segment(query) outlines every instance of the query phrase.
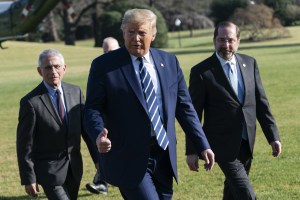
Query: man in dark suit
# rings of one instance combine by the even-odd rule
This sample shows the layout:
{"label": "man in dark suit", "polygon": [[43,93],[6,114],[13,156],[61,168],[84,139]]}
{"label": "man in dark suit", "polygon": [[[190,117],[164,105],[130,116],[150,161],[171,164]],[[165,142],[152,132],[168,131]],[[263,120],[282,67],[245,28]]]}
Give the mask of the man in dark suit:
{"label": "man in dark suit", "polygon": [[43,82],[21,99],[20,104],[19,121],[17,129],[17,153],[21,183],[25,188],[27,194],[34,197],[38,196],[39,189],[38,184],[42,186],[47,198],[53,200],[76,200],[77,198],[83,171],[83,165],[80,150],[81,134],[88,147],[94,162],[96,162],[96,147],[83,128],[83,114],[84,100],[83,95],[79,87],[63,82],[61,82],[66,71],[66,66],[62,54],[56,50],[49,49],[42,52],[39,57],[37,70],[43,78]]}
{"label": "man in dark suit", "polygon": [[[179,63],[175,56],[165,52],[150,47],[151,42],[156,38],[156,16],[152,11],[143,9],[133,9],[126,11],[121,25],[125,46],[96,58],[92,63],[87,86],[87,99],[85,109],[85,124],[88,132],[96,142],[100,155],[104,178],[107,182],[118,187],[124,199],[135,199],[144,200],[171,199],[173,192],[173,176],[177,181],[176,151],[175,116],[181,125],[184,131],[193,141],[198,153],[204,157],[206,170],[210,170],[214,164],[214,156],[207,141],[198,118],[191,101]],[[145,97],[149,97],[146,102]],[[153,109],[157,112],[152,113]],[[148,91],[152,91],[149,95]]]}
{"label": "man in dark suit", "polygon": [[[224,190],[223,199],[230,200],[234,199],[239,200],[256,199],[253,189],[248,177],[252,159],[256,128],[256,120],[257,118],[266,137],[272,148],[273,156],[277,157],[281,152],[281,145],[277,127],[274,119],[271,113],[268,101],[260,77],[257,64],[255,59],[246,55],[236,53],[240,42],[240,32],[238,27],[234,24],[230,22],[222,22],[215,28],[214,37],[215,53],[210,57],[195,66],[191,69],[189,89],[193,103],[200,119],[204,111],[204,120],[203,128],[210,144],[216,156],[216,161],[225,175]],[[187,162],[191,170],[195,170],[198,162],[197,154],[191,141],[187,137]]]}
{"label": "man in dark suit", "polygon": [[[99,168],[102,166],[98,164],[97,162],[96,167],[97,170],[93,180],[93,183],[87,183],[86,185],[86,189],[93,193],[98,194],[107,194],[108,192],[108,185],[101,175],[100,171],[103,171]],[[106,37],[103,41],[102,46],[104,54],[117,49],[120,47],[118,42],[115,38],[111,37]],[[99,161],[100,163],[100,160]]]}

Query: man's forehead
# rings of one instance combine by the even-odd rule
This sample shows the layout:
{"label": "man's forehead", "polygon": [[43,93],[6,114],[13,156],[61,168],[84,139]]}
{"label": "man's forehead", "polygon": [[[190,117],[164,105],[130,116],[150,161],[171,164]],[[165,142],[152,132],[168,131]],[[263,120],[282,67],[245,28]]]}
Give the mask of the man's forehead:
{"label": "man's forehead", "polygon": [[217,37],[221,37],[232,38],[236,38],[237,34],[235,29],[229,29],[223,28],[225,29],[220,29],[219,28]]}
{"label": "man's forehead", "polygon": [[150,22],[146,22],[142,23],[138,22],[140,23],[130,23],[126,25],[126,28],[133,28],[131,29],[135,28],[139,28],[142,29],[142,28],[146,29],[151,28],[151,23]]}
{"label": "man's forehead", "polygon": [[62,61],[60,57],[58,56],[54,56],[50,55],[52,56],[47,56],[43,59],[43,63],[49,63],[54,64],[55,63],[62,64]]}

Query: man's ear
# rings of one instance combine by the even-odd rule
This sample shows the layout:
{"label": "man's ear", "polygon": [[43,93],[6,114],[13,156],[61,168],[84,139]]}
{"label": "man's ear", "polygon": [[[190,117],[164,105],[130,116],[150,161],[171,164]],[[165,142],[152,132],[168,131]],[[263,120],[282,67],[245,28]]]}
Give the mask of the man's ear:
{"label": "man's ear", "polygon": [[40,76],[42,76],[41,68],[39,67],[37,67],[37,70]]}
{"label": "man's ear", "polygon": [[152,41],[151,39],[152,43],[155,39],[156,37],[156,34],[152,35]]}
{"label": "man's ear", "polygon": [[66,73],[67,67],[66,63],[65,65],[64,63],[64,73]]}

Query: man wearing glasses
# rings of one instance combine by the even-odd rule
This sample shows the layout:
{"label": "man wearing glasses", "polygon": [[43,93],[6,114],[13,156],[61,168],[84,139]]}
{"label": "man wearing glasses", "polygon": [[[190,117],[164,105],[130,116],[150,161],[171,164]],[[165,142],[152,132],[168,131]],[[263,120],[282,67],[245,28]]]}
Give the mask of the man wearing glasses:
{"label": "man wearing glasses", "polygon": [[[215,47],[215,51],[213,55],[198,64],[191,69],[190,77],[189,90],[195,108],[203,124],[203,128],[210,145],[215,154],[215,159],[225,176],[223,200],[252,200],[256,199],[254,191],[248,177],[252,161],[256,130],[256,119],[258,120],[265,136],[272,149],[272,153],[275,158],[281,154],[281,145],[278,130],[274,119],[271,113],[268,101],[261,80],[256,60],[249,56],[237,53],[240,42],[240,32],[238,27],[234,24],[230,22],[221,22],[215,28],[213,41]],[[187,139],[187,162],[191,170],[197,170],[198,162],[198,157],[195,153],[192,143]]]}
{"label": "man wearing glasses", "polygon": [[63,82],[61,82],[66,72],[66,66],[62,54],[56,50],[52,49],[46,49],[39,56],[38,65],[37,69],[43,80],[38,86],[20,100],[19,122],[17,129],[17,153],[21,184],[25,186],[25,190],[28,195],[37,198],[39,191],[38,185],[41,185],[48,199],[57,200],[76,200],[78,195],[79,187],[83,172],[83,165],[80,151],[81,135],[86,143],[94,162],[97,162],[96,153],[96,149],[83,127],[83,113],[84,99],[80,87]]}

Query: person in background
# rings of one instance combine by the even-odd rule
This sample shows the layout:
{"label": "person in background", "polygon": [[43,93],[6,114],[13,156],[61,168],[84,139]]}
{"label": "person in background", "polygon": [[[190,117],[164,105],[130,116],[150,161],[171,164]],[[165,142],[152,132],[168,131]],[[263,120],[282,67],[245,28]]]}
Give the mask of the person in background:
{"label": "person in background", "polygon": [[[87,183],[86,185],[86,189],[92,193],[99,194],[107,194],[108,192],[108,186],[106,182],[103,179],[100,172],[101,171],[103,171],[100,169],[101,165],[100,166],[98,162],[96,165],[96,168],[97,170],[93,180],[93,183]],[[119,48],[119,44],[117,40],[115,38],[111,37],[108,37],[103,40],[103,45],[102,45],[104,53],[107,53],[111,51],[115,50]]]}
{"label": "person in background", "polygon": [[[213,55],[198,64],[191,69],[189,89],[193,103],[200,119],[204,123],[203,128],[210,144],[216,156],[216,161],[223,172],[225,176],[223,200],[237,200],[256,199],[255,193],[248,177],[253,156],[253,150],[256,134],[256,118],[260,124],[262,130],[272,149],[272,153],[275,158],[281,154],[281,145],[278,130],[274,119],[272,115],[267,97],[262,84],[256,60],[249,56],[237,53],[240,42],[240,30],[235,24],[226,21],[218,24],[215,29],[213,41],[215,47],[215,51]],[[186,146],[187,162],[191,170],[197,170],[198,160],[197,152],[194,148],[194,144],[187,138]]]}
{"label": "person in background", "polygon": [[119,48],[119,44],[117,40],[115,38],[111,37],[108,37],[104,39],[103,42],[102,46],[104,54],[105,53],[107,53],[111,51],[115,50]]}
{"label": "person in background", "polygon": [[214,164],[214,154],[211,150],[191,101],[181,69],[176,56],[149,46],[155,39],[157,31],[156,26],[156,16],[152,11],[145,9],[132,9],[126,11],[123,18],[121,28],[125,42],[125,46],[94,59],[91,65],[87,87],[87,99],[85,107],[85,125],[87,131],[96,143],[100,155],[104,178],[109,183],[118,187],[124,199],[155,200],[161,199],[165,200],[172,199],[173,191],[173,176],[177,180],[176,146],[175,117],[185,132],[193,141],[198,153],[205,159],[205,170],[211,170]]}
{"label": "person in background", "polygon": [[20,100],[19,122],[17,128],[17,138],[16,145],[18,162],[21,184],[25,186],[26,193],[32,197],[37,197],[39,192],[39,185],[41,185],[48,199],[53,200],[76,200],[77,198],[83,171],[83,167],[82,158],[80,150],[81,146],[81,135],[86,143],[94,162],[97,163],[97,152],[95,146],[83,127],[83,118],[84,98],[81,89],[77,86],[62,82],[62,80],[66,72],[67,66],[65,63],[63,55],[58,51],[53,49],[47,49],[40,53],[38,61],[38,66],[37,70],[43,79],[40,84]]}

